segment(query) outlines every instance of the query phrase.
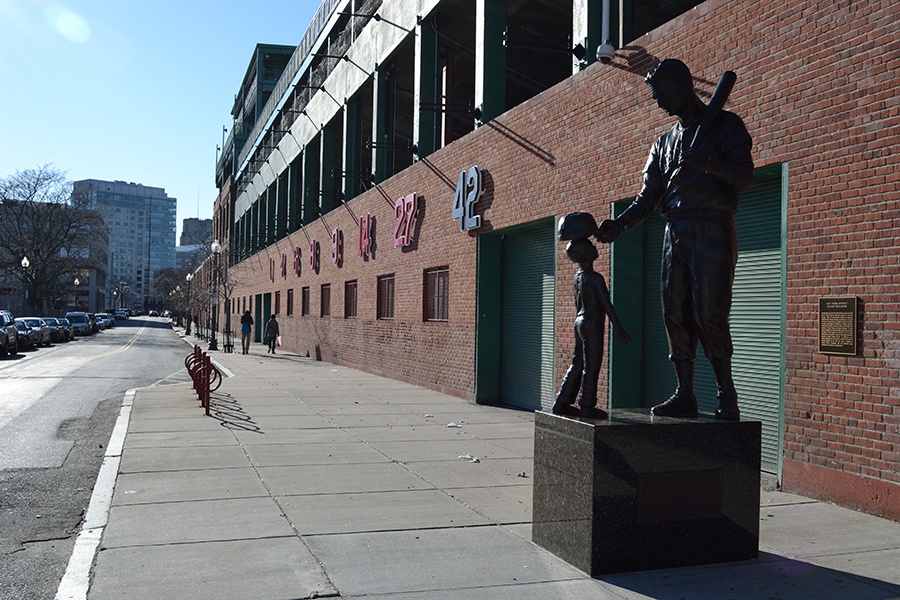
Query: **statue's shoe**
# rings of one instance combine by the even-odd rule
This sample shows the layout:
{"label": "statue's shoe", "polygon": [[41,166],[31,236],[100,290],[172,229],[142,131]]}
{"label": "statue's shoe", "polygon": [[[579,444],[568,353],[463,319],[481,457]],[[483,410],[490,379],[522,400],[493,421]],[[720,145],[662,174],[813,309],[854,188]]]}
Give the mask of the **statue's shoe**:
{"label": "statue's shoe", "polygon": [[720,391],[717,395],[717,407],[715,413],[715,417],[721,420],[736,421],[740,421],[740,413],[737,402],[737,395],[735,391]]}
{"label": "statue's shoe", "polygon": [[604,420],[608,419],[608,415],[606,411],[603,410],[596,407],[586,406],[579,406],[579,416],[583,418],[589,418],[599,420]]}
{"label": "statue's shoe", "polygon": [[651,408],[651,414],[657,416],[684,418],[694,418],[698,416],[698,403],[695,395],[686,396],[675,393],[664,402]]}

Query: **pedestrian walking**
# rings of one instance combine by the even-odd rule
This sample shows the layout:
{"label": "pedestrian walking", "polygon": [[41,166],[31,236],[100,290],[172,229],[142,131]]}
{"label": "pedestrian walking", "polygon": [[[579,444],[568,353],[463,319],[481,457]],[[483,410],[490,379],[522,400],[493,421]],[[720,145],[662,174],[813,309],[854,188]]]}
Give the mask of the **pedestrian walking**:
{"label": "pedestrian walking", "polygon": [[272,314],[266,325],[265,333],[268,346],[267,352],[270,353],[275,354],[275,349],[277,340],[280,334],[279,329],[279,325],[274,314]]}
{"label": "pedestrian walking", "polygon": [[251,330],[254,321],[249,310],[246,310],[241,319],[242,350],[242,354],[249,354]]}

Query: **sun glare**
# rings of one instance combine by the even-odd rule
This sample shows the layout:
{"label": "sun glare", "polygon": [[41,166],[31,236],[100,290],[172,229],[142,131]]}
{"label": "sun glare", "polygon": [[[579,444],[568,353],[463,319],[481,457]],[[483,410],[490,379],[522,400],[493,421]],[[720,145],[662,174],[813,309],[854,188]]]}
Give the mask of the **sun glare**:
{"label": "sun glare", "polygon": [[89,24],[79,15],[64,5],[58,4],[52,4],[45,9],[45,14],[49,22],[54,29],[67,40],[74,43],[84,43],[88,42],[91,36],[91,30]]}

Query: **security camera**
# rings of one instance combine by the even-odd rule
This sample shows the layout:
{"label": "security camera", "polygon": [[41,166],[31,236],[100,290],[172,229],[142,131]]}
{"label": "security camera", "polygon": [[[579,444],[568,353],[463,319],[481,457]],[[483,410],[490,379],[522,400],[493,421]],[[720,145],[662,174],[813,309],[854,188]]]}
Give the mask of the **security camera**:
{"label": "security camera", "polygon": [[604,43],[597,48],[596,55],[597,60],[604,64],[609,64],[614,57],[615,48],[611,45],[610,40],[607,39]]}

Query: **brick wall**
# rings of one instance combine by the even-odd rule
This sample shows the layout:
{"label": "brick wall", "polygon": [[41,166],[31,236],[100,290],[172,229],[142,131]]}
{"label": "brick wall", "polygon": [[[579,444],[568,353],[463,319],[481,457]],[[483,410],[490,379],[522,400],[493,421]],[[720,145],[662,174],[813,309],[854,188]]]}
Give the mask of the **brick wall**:
{"label": "brick wall", "polygon": [[[308,241],[300,231],[232,270],[242,281],[236,295],[295,288],[295,316],[281,319],[287,349],[401,378],[462,396],[474,390],[476,235],[459,231],[450,214],[458,172],[477,163],[486,174],[486,192],[479,208],[485,232],[575,210],[587,210],[599,218],[609,214],[611,203],[636,194],[649,145],[673,122],[650,101],[642,76],[655,58],[679,57],[692,68],[700,94],[707,99],[724,69],[736,70],[739,78],[728,107],[743,117],[753,137],[756,166],[787,162],[787,258],[786,395],[784,414],[784,487],[900,519],[900,252],[896,238],[900,227],[900,172],[894,148],[900,145],[900,99],[896,76],[900,63],[900,9],[895,2],[754,2],[711,0],[618,51],[612,65],[595,65],[439,151],[348,204],[355,215],[373,214],[377,220],[377,249],[367,261],[356,256],[356,223],[347,208],[339,208],[305,230],[322,244],[322,271],[314,274],[307,265]],[[817,298],[828,295],[854,295],[860,297],[860,352],[854,357],[827,356],[817,352]],[[442,265],[450,265],[450,314],[448,323],[422,322],[422,271]],[[573,270],[559,247],[557,381],[561,378],[572,351],[570,288]],[[392,248],[393,200],[414,191],[420,195],[420,209],[412,247]],[[395,320],[375,320],[376,277],[396,272]],[[293,245],[302,248],[303,273],[269,281],[268,259],[286,252],[290,269]],[[359,313],[357,319],[343,319],[343,282],[359,281]],[[330,263],[330,228],[344,230],[346,249],[342,267]],[[319,286],[326,281],[332,285],[332,317],[318,319]],[[310,285],[312,316],[299,317],[300,287]]]}

